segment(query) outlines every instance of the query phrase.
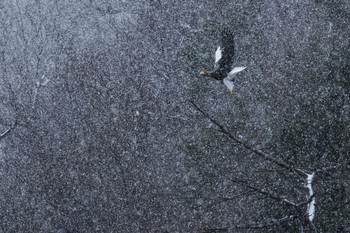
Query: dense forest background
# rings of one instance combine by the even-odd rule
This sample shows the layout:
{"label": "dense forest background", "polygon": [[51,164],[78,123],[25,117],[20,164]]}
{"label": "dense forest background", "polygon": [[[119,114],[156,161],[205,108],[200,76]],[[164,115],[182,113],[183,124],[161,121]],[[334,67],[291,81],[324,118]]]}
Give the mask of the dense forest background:
{"label": "dense forest background", "polygon": [[[273,1],[231,0],[202,1],[138,0],[133,1],[85,0],[16,0],[0,2],[0,232],[203,232],[350,232],[350,103],[350,2],[345,0]],[[231,97],[222,83],[198,76],[199,69],[212,69],[220,32],[225,26],[235,33],[235,65],[248,67],[235,81],[235,95]],[[310,217],[310,206],[316,201],[315,217]]]}

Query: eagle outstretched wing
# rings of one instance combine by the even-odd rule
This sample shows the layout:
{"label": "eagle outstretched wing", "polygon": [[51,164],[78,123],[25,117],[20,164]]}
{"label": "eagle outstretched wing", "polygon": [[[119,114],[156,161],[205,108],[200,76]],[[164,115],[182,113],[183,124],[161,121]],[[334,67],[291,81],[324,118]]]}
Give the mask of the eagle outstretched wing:
{"label": "eagle outstretched wing", "polygon": [[233,33],[227,28],[222,31],[221,38],[221,43],[219,47],[221,51],[221,57],[222,58],[217,61],[217,68],[220,69],[220,73],[225,74],[230,73],[233,62],[234,50],[234,38]]}

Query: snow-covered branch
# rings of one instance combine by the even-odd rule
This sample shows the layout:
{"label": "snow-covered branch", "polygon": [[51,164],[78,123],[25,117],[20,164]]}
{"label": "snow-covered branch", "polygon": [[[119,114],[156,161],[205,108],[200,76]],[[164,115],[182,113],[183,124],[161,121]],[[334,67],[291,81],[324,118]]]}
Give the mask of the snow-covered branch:
{"label": "snow-covered branch", "polygon": [[308,199],[311,199],[311,201],[307,206],[307,213],[309,221],[312,222],[315,216],[315,201],[314,194],[312,186],[312,184],[315,173],[310,173],[312,174],[307,174],[307,182],[305,186],[307,189],[308,187]]}
{"label": "snow-covered branch", "polygon": [[301,210],[303,206],[307,205],[306,215],[310,224],[313,225],[313,221],[315,216],[315,196],[313,191],[312,184],[316,172],[322,172],[334,169],[340,166],[340,165],[319,169],[315,172],[307,172],[301,169],[296,168],[288,164],[278,160],[272,157],[268,154],[246,143],[242,140],[234,136],[222,125],[214,119],[207,113],[204,111],[196,104],[192,101],[190,101],[197,110],[201,113],[215,125],[217,126],[220,132],[221,132],[234,142],[240,144],[240,145],[264,159],[286,170],[292,171],[304,176],[306,175],[306,182],[305,186],[308,190],[307,201],[299,204],[294,203],[285,198],[281,196],[276,195],[268,191],[264,188],[258,188],[251,185],[247,181],[243,181],[238,179],[233,179],[232,181],[240,184],[248,188],[269,198],[279,202],[293,207],[297,210],[298,214],[294,215],[290,215],[281,219],[267,222],[263,224],[258,224],[248,225],[243,228],[261,228],[282,223],[283,222],[288,221],[297,217],[305,216],[305,210]]}

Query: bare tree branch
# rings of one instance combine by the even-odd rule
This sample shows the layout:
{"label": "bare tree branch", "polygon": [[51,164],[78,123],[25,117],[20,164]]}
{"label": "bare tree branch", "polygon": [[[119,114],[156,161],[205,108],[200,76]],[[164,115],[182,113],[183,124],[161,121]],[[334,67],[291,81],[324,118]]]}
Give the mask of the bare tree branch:
{"label": "bare tree branch", "polygon": [[[279,219],[272,219],[263,223],[249,224],[240,226],[236,226],[236,228],[244,228],[257,229],[266,228],[268,227],[280,225],[286,222],[291,221],[297,219],[299,224],[300,232],[303,232],[303,225],[301,219],[303,215],[303,210],[302,212],[301,208],[311,202],[314,197],[314,195],[308,199],[308,201],[301,203],[295,206],[296,207],[297,207],[300,213],[301,214],[289,214],[289,215]],[[313,223],[308,221],[308,223],[313,230],[315,233],[316,231],[316,229]]]}
{"label": "bare tree branch", "polygon": [[261,194],[266,196],[276,201],[281,202],[287,205],[294,207],[299,208],[299,206],[291,201],[283,197],[277,196],[267,191],[266,189],[262,188],[258,188],[251,185],[249,185],[247,181],[245,181],[238,179],[234,178],[236,179],[231,179],[232,182],[238,183]]}
{"label": "bare tree branch", "polygon": [[200,229],[199,232],[200,233],[223,233],[228,232],[228,228],[202,228],[204,229]]}
{"label": "bare tree branch", "polygon": [[346,163],[340,163],[332,166],[320,168],[315,171],[315,173],[319,173],[326,172],[330,170],[337,169],[343,166],[349,165]]}
{"label": "bare tree branch", "polygon": [[290,170],[305,174],[302,170],[294,168],[294,167],[271,157],[271,156],[259,149],[255,149],[254,147],[247,144],[240,139],[239,139],[234,136],[228,131],[225,128],[225,127],[215,120],[207,113],[205,112],[196,104],[193,101],[189,100],[189,102],[193,104],[193,106],[207,118],[214,124],[218,127],[220,131],[224,134],[230,139],[236,143],[240,144],[241,145],[250,151],[270,162],[287,170]]}
{"label": "bare tree branch", "polygon": [[11,130],[14,129],[17,124],[17,121],[15,121],[6,131],[1,134],[0,135],[0,139],[4,137],[9,133],[10,133]]}
{"label": "bare tree branch", "polygon": [[299,216],[294,215],[290,215],[279,219],[274,219],[267,221],[263,223],[251,224],[240,226],[236,226],[236,228],[242,228],[257,229],[266,228],[268,227],[280,225],[286,222],[292,221],[293,220],[299,218]]}
{"label": "bare tree branch", "polygon": [[[247,181],[242,180],[234,178],[231,181],[239,184],[257,193],[261,194],[266,197],[288,206],[292,207],[289,214],[282,218],[270,220],[264,223],[255,224],[251,224],[243,226],[237,228],[263,228],[276,225],[279,225],[285,222],[293,220],[297,218],[299,219],[306,214],[302,207],[308,205],[314,200],[314,193],[304,202],[298,204],[291,201],[282,196],[269,192],[266,188],[259,188],[252,185]],[[231,134],[225,127],[200,108],[197,104],[190,100],[189,102],[192,103],[195,108],[215,125],[217,126],[219,131],[225,135],[235,143],[242,145],[243,147],[257,155],[263,159],[272,163],[280,167],[285,170],[294,172],[300,175],[307,176],[311,173],[294,167],[284,162],[274,158],[270,155],[266,153],[259,149],[257,149]],[[338,164],[336,165],[320,169],[312,173],[320,172],[324,172],[330,170],[335,169],[342,166]],[[307,224],[313,225],[311,221]]]}
{"label": "bare tree branch", "polygon": [[258,193],[257,191],[246,191],[248,192],[244,192],[231,196],[232,197],[227,197],[223,198],[220,200],[215,201],[212,203],[207,205],[207,207],[210,207],[221,204],[221,203],[228,202],[234,200],[239,197],[243,196],[247,196],[252,195]]}

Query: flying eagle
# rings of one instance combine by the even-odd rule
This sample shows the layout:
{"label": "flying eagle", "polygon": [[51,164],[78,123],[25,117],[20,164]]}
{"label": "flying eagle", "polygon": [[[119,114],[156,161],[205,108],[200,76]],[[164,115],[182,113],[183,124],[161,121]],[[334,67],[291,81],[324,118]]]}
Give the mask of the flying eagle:
{"label": "flying eagle", "polygon": [[232,32],[225,28],[222,32],[221,45],[217,49],[215,53],[215,60],[214,71],[208,72],[201,70],[199,74],[201,76],[205,76],[213,78],[217,80],[223,80],[224,85],[229,89],[231,97],[233,95],[233,91],[235,75],[239,72],[245,69],[247,67],[236,67],[231,70],[233,61],[234,49],[234,37]]}

